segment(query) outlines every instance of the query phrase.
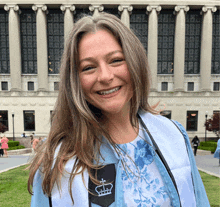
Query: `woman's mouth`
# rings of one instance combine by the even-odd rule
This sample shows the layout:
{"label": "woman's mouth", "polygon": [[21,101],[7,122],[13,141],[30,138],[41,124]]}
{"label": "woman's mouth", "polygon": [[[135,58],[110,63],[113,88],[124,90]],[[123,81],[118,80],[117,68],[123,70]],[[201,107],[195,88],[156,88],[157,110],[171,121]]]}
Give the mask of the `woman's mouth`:
{"label": "woman's mouth", "polygon": [[103,91],[98,91],[97,93],[100,95],[107,95],[113,93],[117,91],[122,87],[120,86],[109,90]]}

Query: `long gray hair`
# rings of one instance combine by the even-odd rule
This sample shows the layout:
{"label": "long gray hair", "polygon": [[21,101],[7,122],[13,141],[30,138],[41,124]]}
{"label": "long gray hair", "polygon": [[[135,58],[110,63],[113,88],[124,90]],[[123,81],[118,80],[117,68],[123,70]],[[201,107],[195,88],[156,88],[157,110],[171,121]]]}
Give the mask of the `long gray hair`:
{"label": "long gray hair", "polygon": [[[93,164],[98,154],[100,155],[99,148],[101,144],[100,135],[104,135],[113,146],[115,146],[108,132],[102,125],[102,115],[100,110],[90,105],[86,100],[81,87],[78,71],[79,62],[78,45],[83,36],[88,33],[93,33],[99,30],[106,30],[112,33],[122,48],[129,71],[134,89],[134,94],[131,100],[131,107],[130,114],[132,126],[136,126],[137,122],[136,116],[139,109],[154,113],[154,111],[149,105],[148,100],[150,85],[150,76],[147,59],[146,52],[140,41],[129,28],[124,25],[118,18],[113,15],[104,13],[94,17],[90,16],[86,16],[82,18],[75,24],[73,29],[68,38],[62,58],[60,72],[61,78],[58,97],[53,115],[52,124],[48,138],[45,144],[40,147],[30,167],[30,174],[28,184],[29,191],[31,194],[31,187],[35,173],[40,168],[44,175],[42,185],[43,191],[48,195],[50,195],[55,182],[60,186],[60,179],[63,172],[64,166],[67,161],[74,156],[76,156],[76,161],[71,172],[69,190],[73,202],[71,190],[72,186],[72,181],[78,171],[79,173],[87,169],[90,177],[94,182],[98,182],[96,178],[91,174],[91,169],[95,169],[99,166]],[[61,146],[56,161],[52,170],[51,170],[53,163],[54,153],[59,143]]]}

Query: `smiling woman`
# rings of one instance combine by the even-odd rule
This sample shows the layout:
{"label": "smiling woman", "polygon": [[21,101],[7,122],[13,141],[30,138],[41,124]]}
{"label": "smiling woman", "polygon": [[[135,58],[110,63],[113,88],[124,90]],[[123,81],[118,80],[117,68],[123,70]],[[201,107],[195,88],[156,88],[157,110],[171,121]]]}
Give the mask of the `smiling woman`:
{"label": "smiling woman", "polygon": [[79,76],[82,88],[87,101],[94,106],[102,111],[102,114],[105,114],[105,117],[108,117],[108,114],[117,114],[118,117],[121,114],[125,114],[129,113],[130,109],[130,100],[133,95],[133,89],[129,71],[125,59],[122,49],[118,42],[115,38],[109,31],[104,30],[100,30],[95,33],[90,33],[85,35],[81,40],[79,44],[79,59],[80,63],[79,72]]}
{"label": "smiling woman", "polygon": [[29,192],[33,186],[32,207],[41,206],[47,207],[52,206],[105,207],[176,206],[191,206],[208,207],[209,203],[199,174],[197,170],[187,134],[184,128],[178,123],[161,116],[155,110],[150,107],[148,101],[150,85],[150,76],[145,49],[132,31],[113,15],[102,13],[95,16],[85,16],[76,23],[69,37],[62,59],[61,70],[61,79],[58,98],[54,112],[50,133],[45,143],[40,146],[30,166],[30,175],[28,183]]}

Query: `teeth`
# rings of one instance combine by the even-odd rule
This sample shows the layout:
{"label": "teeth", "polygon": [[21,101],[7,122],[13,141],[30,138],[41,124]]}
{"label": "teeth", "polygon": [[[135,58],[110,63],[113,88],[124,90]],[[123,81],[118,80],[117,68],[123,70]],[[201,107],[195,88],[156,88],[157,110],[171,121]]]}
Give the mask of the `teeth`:
{"label": "teeth", "polygon": [[106,95],[114,92],[119,90],[121,88],[119,87],[106,91],[103,91],[97,92],[101,95]]}

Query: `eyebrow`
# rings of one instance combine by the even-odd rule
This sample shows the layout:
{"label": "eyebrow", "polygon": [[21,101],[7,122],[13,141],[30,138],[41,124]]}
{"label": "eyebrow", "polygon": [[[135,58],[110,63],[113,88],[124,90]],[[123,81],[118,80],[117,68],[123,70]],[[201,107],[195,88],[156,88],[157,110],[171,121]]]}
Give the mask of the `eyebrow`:
{"label": "eyebrow", "polygon": [[[116,53],[121,53],[122,54],[124,53],[120,50],[116,50],[111,52],[104,56],[108,57]],[[94,59],[91,57],[87,57],[89,58],[85,58],[79,61],[79,65],[80,64],[85,61],[90,61]]]}

